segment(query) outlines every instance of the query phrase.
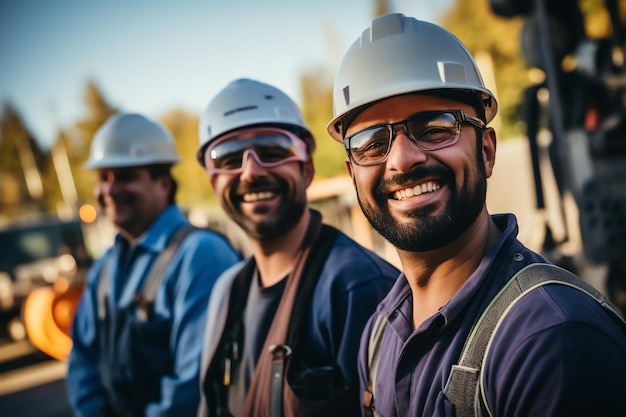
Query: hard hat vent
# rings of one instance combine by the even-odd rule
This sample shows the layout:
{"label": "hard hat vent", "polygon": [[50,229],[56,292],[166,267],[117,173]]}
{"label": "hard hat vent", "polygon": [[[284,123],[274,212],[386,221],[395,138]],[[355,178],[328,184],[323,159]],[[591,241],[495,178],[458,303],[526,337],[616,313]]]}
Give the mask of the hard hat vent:
{"label": "hard hat vent", "polygon": [[465,68],[462,64],[455,62],[438,62],[437,65],[439,72],[441,81],[444,83],[452,83],[467,84],[468,82],[466,75]]}

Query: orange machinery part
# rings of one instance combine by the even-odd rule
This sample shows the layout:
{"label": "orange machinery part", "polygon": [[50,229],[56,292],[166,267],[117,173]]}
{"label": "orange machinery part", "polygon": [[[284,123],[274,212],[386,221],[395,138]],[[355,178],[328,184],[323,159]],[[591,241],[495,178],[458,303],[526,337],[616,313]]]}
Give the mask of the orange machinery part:
{"label": "orange machinery part", "polygon": [[52,286],[41,287],[32,291],[24,302],[22,314],[27,334],[33,345],[46,354],[56,359],[63,361],[67,359],[72,348],[71,325],[82,294],[82,287],[72,286],[65,278],[61,278]]}

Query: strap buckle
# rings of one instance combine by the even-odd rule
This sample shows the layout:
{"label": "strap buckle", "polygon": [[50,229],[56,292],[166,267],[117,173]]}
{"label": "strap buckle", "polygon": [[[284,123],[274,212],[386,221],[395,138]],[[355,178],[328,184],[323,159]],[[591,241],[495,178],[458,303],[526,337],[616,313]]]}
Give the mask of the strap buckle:
{"label": "strap buckle", "polygon": [[283,344],[275,345],[277,344],[273,344],[269,346],[268,351],[275,359],[277,356],[281,356],[284,358],[288,357],[292,355],[292,349],[287,345]]}

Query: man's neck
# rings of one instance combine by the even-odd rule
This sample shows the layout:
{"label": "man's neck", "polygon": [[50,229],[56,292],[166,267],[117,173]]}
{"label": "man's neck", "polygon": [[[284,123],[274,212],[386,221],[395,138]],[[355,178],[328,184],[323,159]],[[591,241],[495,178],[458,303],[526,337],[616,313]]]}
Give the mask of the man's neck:
{"label": "man's neck", "polygon": [[418,327],[426,319],[434,314],[454,296],[476,269],[489,249],[494,245],[500,235],[500,231],[485,210],[472,226],[456,240],[442,248],[428,252],[412,252],[398,251],[404,273],[411,289],[413,300],[413,312],[414,328]]}
{"label": "man's neck", "polygon": [[308,209],[304,211],[303,215],[293,228],[286,233],[276,237],[275,239],[261,241],[257,240],[251,240],[252,250],[260,277],[260,281],[263,287],[268,287],[273,285],[280,281],[292,271],[297,262],[303,240],[307,231],[311,215]]}

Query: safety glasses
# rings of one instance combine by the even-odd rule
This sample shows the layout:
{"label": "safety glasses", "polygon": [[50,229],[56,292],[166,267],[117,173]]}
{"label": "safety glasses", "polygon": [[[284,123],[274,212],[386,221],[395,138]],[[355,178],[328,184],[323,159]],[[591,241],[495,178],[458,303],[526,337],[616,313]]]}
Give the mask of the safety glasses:
{"label": "safety glasses", "polygon": [[259,165],[265,168],[272,168],[293,161],[306,161],[308,157],[306,143],[296,135],[286,130],[268,127],[239,130],[225,136],[210,144],[205,153],[205,163],[210,175],[223,174],[237,174],[242,172],[248,157],[252,156]]}
{"label": "safety glasses", "polygon": [[410,138],[423,150],[432,151],[444,148],[455,144],[459,138],[462,123],[469,123],[481,129],[487,127],[483,121],[460,110],[449,110],[445,111],[427,111],[414,114],[402,121],[390,124],[383,124],[367,128],[344,139],[344,146],[350,158],[356,165],[363,166],[375,165],[384,162],[387,158],[395,137],[395,126],[402,125]]}

